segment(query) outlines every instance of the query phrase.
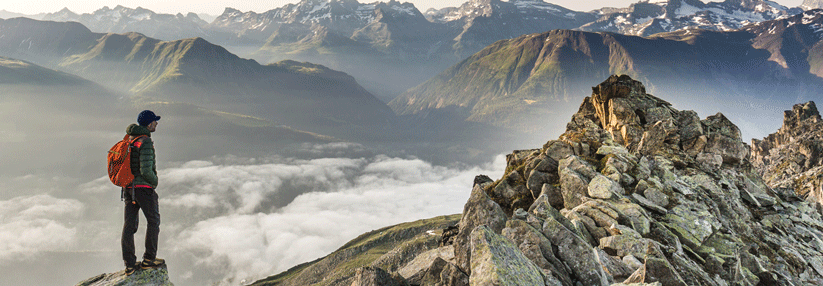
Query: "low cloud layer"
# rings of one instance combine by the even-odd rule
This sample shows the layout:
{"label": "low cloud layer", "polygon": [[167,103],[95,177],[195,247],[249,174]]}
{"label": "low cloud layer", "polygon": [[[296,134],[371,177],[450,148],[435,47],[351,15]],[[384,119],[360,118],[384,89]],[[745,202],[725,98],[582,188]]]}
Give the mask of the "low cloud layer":
{"label": "low cloud layer", "polygon": [[[415,159],[403,159],[379,156],[369,159],[350,159],[344,158],[305,160],[296,160],[286,163],[255,165],[214,165],[207,162],[194,162],[167,171],[166,188],[173,191],[162,200],[161,208],[182,207],[194,212],[212,208],[220,208],[226,212],[183,229],[174,239],[174,253],[199,253],[192,260],[201,269],[222,270],[220,280],[226,282],[253,281],[285,270],[297,264],[325,256],[356,236],[371,230],[403,222],[460,212],[469,195],[474,176],[482,173],[489,174],[502,173],[505,164],[502,155],[492,164],[483,168],[456,169],[437,166]],[[268,209],[269,197],[276,196],[284,185],[308,191],[297,196],[289,204],[270,213],[251,211],[257,209]],[[195,272],[184,277],[199,276]]]}
{"label": "low cloud layer", "polygon": [[71,223],[82,216],[84,206],[81,202],[71,199],[60,199],[47,195],[37,195],[16,197],[9,200],[0,201],[0,262],[19,261],[37,258],[42,253],[52,251],[60,251],[71,248],[77,244],[78,239],[77,230]]}
{"label": "low cloud layer", "polygon": [[[228,156],[187,162],[161,162],[159,172],[160,184],[158,190],[162,220],[158,256],[168,260],[172,280],[177,285],[234,285],[267,277],[328,254],[362,233],[395,224],[443,215],[460,213],[470,193],[474,177],[480,173],[499,178],[506,166],[503,155],[482,166],[440,166],[415,158],[401,158],[372,154],[362,145],[333,143],[320,145],[307,145],[290,153],[293,157],[274,155],[269,157],[249,158]],[[72,281],[57,281],[70,284],[103,272],[112,272],[120,269],[119,239],[122,226],[122,203],[118,201],[119,191],[104,177],[85,182],[72,182],[57,178],[30,175],[17,178],[0,178],[0,182],[15,183],[40,187],[30,190],[41,195],[0,198],[0,265],[15,265],[15,261],[50,261],[58,257],[77,256],[70,253],[84,253],[84,262],[95,272],[74,274]],[[146,220],[142,219],[135,240],[139,257],[141,253]],[[67,182],[78,187],[65,187]],[[13,274],[0,271],[0,275]]]}

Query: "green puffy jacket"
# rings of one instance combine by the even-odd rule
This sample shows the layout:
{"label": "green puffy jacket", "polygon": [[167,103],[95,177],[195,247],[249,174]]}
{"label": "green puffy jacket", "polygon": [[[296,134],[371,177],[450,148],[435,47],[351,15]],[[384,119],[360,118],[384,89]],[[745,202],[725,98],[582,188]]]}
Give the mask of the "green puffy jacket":
{"label": "green puffy jacket", "polygon": [[148,136],[137,140],[142,143],[138,149],[131,153],[131,167],[134,178],[133,185],[149,185],[156,189],[158,183],[158,179],[156,169],[155,152],[150,132],[146,127],[135,124],[131,124],[126,130],[127,134],[135,137],[143,135]]}

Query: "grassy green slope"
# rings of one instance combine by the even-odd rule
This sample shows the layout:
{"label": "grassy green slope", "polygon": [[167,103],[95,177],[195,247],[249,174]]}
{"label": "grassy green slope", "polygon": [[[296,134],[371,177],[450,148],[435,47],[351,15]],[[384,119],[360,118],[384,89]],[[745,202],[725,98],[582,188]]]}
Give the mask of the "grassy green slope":
{"label": "grassy green slope", "polygon": [[[729,98],[767,98],[770,92],[780,94],[800,85],[817,84],[820,79],[810,75],[819,68],[822,57],[813,55],[815,50],[821,50],[819,38],[781,35],[768,39],[758,38],[750,31],[717,32],[698,30],[690,30],[656,35],[647,38],[607,33],[594,33],[564,30],[555,30],[544,33],[526,35],[513,39],[499,41],[396,98],[388,104],[397,114],[415,114],[426,110],[458,107],[462,110],[469,110],[467,120],[524,130],[539,130],[542,120],[570,107],[570,103],[579,102],[592,82],[597,82],[611,74],[627,74],[646,83],[651,92],[665,92],[669,94],[728,94]],[[533,122],[523,122],[518,119],[530,116]],[[775,57],[787,58],[782,65]]]}
{"label": "grassy green slope", "polygon": [[315,132],[327,133],[344,127],[350,130],[369,130],[375,126],[390,126],[395,114],[384,104],[359,85],[352,76],[314,64],[285,61],[269,65],[261,65],[253,60],[242,59],[219,46],[210,43],[201,38],[195,38],[172,41],[157,41],[136,33],[103,35],[88,52],[67,57],[61,63],[62,68],[79,73],[99,82],[105,82],[112,88],[121,88],[140,97],[146,97],[169,101],[190,103],[206,108],[251,115],[302,129],[316,127]]}
{"label": "grassy green slope", "polygon": [[52,70],[24,61],[0,56],[0,84],[20,84],[49,85],[94,85],[92,82],[71,74]]}
{"label": "grassy green slope", "polygon": [[509,126],[516,125],[514,114],[530,113],[534,107],[542,108],[558,102],[564,102],[574,95],[569,90],[580,90],[579,78],[600,78],[608,75],[609,49],[603,46],[603,35],[564,30],[556,30],[547,33],[526,35],[513,39],[499,41],[424,83],[410,90],[388,104],[399,114],[413,114],[425,109],[458,106],[472,110],[468,120],[495,123]]}
{"label": "grassy green slope", "polygon": [[357,83],[353,77],[318,66],[290,61],[271,65],[261,65],[253,60],[243,59],[201,38],[164,41],[150,38],[138,33],[108,34],[93,33],[79,24],[18,19],[0,20],[0,54],[17,58],[81,76],[117,92],[167,101],[193,104],[204,108],[254,116],[274,122],[320,133],[357,138],[359,134],[375,134],[387,130],[395,130],[396,118],[391,109]]}
{"label": "grassy green slope", "polygon": [[[443,228],[457,223],[462,215],[443,216],[390,226],[363,234],[349,242],[334,252],[325,257],[296,266],[282,273],[258,281],[250,285],[264,286],[309,285],[350,285],[356,268],[373,265],[387,269],[399,266],[397,258],[388,258],[393,253],[399,253],[398,257],[414,257],[417,253],[425,250],[430,247],[436,247],[436,240],[442,232]],[[437,235],[430,235],[425,232],[433,229]]]}

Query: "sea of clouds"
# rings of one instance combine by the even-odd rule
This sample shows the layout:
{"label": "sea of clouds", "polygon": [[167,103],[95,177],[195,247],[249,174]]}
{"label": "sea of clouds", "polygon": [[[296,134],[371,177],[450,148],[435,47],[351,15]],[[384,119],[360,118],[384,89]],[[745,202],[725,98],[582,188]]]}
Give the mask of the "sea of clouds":
{"label": "sea of clouds", "polygon": [[[394,224],[445,215],[460,213],[470,193],[474,177],[479,174],[500,177],[505,169],[505,156],[499,155],[480,166],[440,166],[412,157],[403,158],[368,154],[361,145],[346,143],[304,145],[296,157],[275,155],[264,158],[247,158],[228,156],[206,160],[158,164],[161,231],[158,256],[167,259],[172,281],[177,285],[238,285],[276,274],[296,265],[325,256],[360,234]],[[35,193],[0,200],[0,264],[12,264],[22,261],[50,260],[64,253],[86,253],[85,263],[94,265],[97,272],[76,273],[61,284],[71,284],[103,272],[113,272],[121,269],[119,243],[123,212],[118,189],[104,177],[88,182],[78,182],[69,192],[58,180],[50,187],[40,187]],[[141,254],[145,220],[141,219],[141,225],[135,238],[139,258]],[[5,178],[7,182],[34,179],[30,178]]]}

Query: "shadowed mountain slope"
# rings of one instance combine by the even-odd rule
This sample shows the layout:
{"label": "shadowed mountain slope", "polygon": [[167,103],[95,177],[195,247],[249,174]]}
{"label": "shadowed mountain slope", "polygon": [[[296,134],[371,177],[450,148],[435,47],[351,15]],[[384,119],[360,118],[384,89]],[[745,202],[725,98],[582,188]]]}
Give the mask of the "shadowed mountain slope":
{"label": "shadowed mountain slope", "polygon": [[[7,162],[16,162],[3,167],[3,173],[20,175],[58,170],[64,176],[80,176],[86,172],[99,174],[101,158],[90,154],[98,154],[122,138],[126,126],[133,122],[140,110],[151,109],[164,116],[162,128],[164,134],[162,140],[174,150],[164,155],[165,160],[189,160],[222,154],[237,154],[260,155],[297,144],[338,142],[338,139],[281,125],[263,118],[211,109],[187,103],[145,100],[136,102],[129,99],[126,94],[110,90],[95,83],[67,73],[53,70],[20,60],[0,57],[0,121],[0,158]],[[72,150],[78,155],[66,156],[66,150]],[[31,158],[31,154],[38,154],[37,158]]]}
{"label": "shadowed mountain slope", "polygon": [[348,136],[377,129],[389,128],[394,122],[394,114],[387,106],[364,89],[350,76],[318,65],[288,61],[263,66],[254,61],[243,59],[201,38],[167,41],[152,39],[137,33],[119,34],[97,34],[76,23],[56,23],[17,18],[0,22],[0,54],[18,57],[77,74],[114,89],[134,94],[138,100],[169,101],[194,104],[206,108],[251,115],[287,125],[323,133]]}
{"label": "shadowed mountain slope", "polygon": [[[814,10],[786,19],[758,24],[739,31],[725,32],[694,30],[660,34],[647,38],[607,33],[595,33],[565,30],[558,30],[499,41],[398,97],[389,104],[398,114],[414,114],[425,110],[456,107],[466,119],[522,130],[546,130],[545,121],[553,114],[569,116],[571,104],[583,96],[577,91],[586,89],[588,82],[612,73],[625,73],[643,79],[654,93],[673,94],[673,102],[707,112],[693,102],[709,100],[719,105],[720,109],[737,118],[746,114],[730,112],[737,104],[768,106],[817,96],[814,87],[822,83],[818,66],[823,55],[819,48],[823,42],[815,27],[823,24],[822,11]],[[519,119],[521,114],[534,115],[526,123]]]}
{"label": "shadowed mountain slope", "polygon": [[30,84],[39,85],[65,85],[70,86],[74,85],[78,86],[83,85],[94,85],[94,83],[74,75],[47,69],[25,61],[4,57],[0,57],[0,84],[9,84],[26,85]]}
{"label": "shadowed mountain slope", "polygon": [[[430,10],[422,13],[413,4],[397,1],[362,3],[355,0],[303,0],[259,13],[226,8],[218,18],[207,24],[194,14],[182,15],[161,14],[142,8],[104,7],[92,13],[78,15],[66,9],[46,16],[47,20],[81,22],[93,31],[119,33],[138,32],[151,37],[166,40],[199,37],[228,48],[244,57],[252,57],[263,64],[287,59],[317,63],[354,75],[361,84],[386,101],[429,78],[434,74],[499,40],[512,38],[531,33],[540,33],[555,29],[570,29],[647,36],[657,33],[696,28],[723,31],[729,31],[762,21],[779,19],[802,12],[802,8],[790,8],[765,0],[732,0],[704,3],[698,0],[639,1],[626,8],[603,8],[587,12],[574,11],[542,0],[470,0],[457,7]],[[810,2],[803,6],[807,9],[815,5]]]}

